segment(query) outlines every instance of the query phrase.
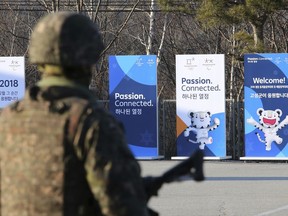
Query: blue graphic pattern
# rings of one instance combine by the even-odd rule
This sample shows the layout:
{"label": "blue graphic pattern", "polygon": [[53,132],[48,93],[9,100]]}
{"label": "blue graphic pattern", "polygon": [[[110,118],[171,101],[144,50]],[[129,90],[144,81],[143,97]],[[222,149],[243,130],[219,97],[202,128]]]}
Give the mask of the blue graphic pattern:
{"label": "blue graphic pattern", "polygon": [[[109,84],[110,104],[109,102],[110,111],[115,114],[116,118],[123,122],[125,127],[127,140],[130,148],[136,157],[144,157],[157,156],[158,152],[157,118],[157,83],[156,56],[140,55],[142,56],[109,56]],[[147,105],[135,106],[131,105],[131,104],[123,106],[117,106],[115,95],[116,92],[122,95],[128,94],[141,95],[142,99],[133,98],[131,99],[124,98],[118,99],[121,103],[132,103],[145,102]]]}
{"label": "blue graphic pattern", "polygon": [[[225,113],[220,113],[216,114],[212,114],[211,119],[217,118],[220,120],[220,124],[218,128],[212,131],[208,132],[209,136],[213,137],[213,143],[211,144],[207,144],[204,149],[204,155],[213,157],[215,156],[219,157],[223,157],[226,156],[226,149],[225,145],[222,144],[225,143],[226,139],[223,135],[226,131],[225,124],[222,123],[225,122]],[[178,145],[177,146],[177,154],[183,156],[188,156],[192,153],[197,150],[199,150],[199,144],[189,142],[187,137],[184,137],[184,131],[178,136],[177,141]],[[196,139],[196,135],[192,132],[191,131],[189,138],[190,139],[194,140]]]}

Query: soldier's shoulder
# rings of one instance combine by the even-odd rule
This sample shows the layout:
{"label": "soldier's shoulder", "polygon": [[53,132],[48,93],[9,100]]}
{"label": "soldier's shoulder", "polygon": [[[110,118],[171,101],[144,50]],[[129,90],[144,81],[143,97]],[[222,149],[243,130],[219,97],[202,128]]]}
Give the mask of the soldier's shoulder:
{"label": "soldier's shoulder", "polygon": [[69,99],[69,103],[71,104],[72,109],[74,113],[80,113],[82,112],[86,114],[87,116],[98,120],[98,121],[108,123],[108,122],[118,124],[119,122],[111,113],[111,112],[102,106],[103,105],[96,100],[83,99],[85,98],[83,98],[74,97]]}

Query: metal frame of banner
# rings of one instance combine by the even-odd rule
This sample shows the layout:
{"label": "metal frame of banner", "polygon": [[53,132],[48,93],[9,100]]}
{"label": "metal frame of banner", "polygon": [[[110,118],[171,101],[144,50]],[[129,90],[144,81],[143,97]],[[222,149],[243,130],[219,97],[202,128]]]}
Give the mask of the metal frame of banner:
{"label": "metal frame of banner", "polygon": [[258,160],[265,161],[278,161],[276,160],[283,161],[288,161],[288,157],[240,157],[239,160],[246,160],[244,161],[249,160],[254,161]]}
{"label": "metal frame of banner", "polygon": [[[226,156],[220,157],[214,156],[216,157],[212,157],[206,156],[208,157],[204,157],[204,160],[227,160],[232,159],[232,156]],[[170,160],[184,160],[189,158],[186,156],[174,156],[170,158],[172,159]]]}
{"label": "metal frame of banner", "polygon": [[164,156],[153,156],[149,157],[136,157],[137,160],[160,160],[164,159]]}

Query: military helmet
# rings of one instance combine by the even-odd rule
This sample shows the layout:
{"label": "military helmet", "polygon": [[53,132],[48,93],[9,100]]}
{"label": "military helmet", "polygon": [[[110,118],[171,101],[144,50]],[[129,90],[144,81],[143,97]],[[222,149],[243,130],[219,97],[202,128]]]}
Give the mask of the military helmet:
{"label": "military helmet", "polygon": [[30,62],[33,64],[45,64],[60,65],[66,67],[83,66],[87,66],[95,64],[104,48],[101,36],[96,25],[87,17],[80,14],[69,12],[60,12],[56,13],[50,14],[40,19],[40,20],[36,25],[32,34],[29,47],[29,52]]}

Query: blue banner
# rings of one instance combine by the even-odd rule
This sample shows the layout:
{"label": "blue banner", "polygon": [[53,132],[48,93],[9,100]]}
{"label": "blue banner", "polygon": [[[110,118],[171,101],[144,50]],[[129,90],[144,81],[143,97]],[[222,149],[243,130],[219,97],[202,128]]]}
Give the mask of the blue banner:
{"label": "blue banner", "polygon": [[245,78],[244,83],[245,113],[244,117],[245,121],[245,157],[265,157],[282,158],[288,156],[288,110],[287,106],[288,92],[288,54],[270,54],[246,54],[244,60],[244,66]]}
{"label": "blue banner", "polygon": [[109,56],[109,90],[110,98],[109,103],[110,111],[124,124],[126,133],[126,138],[131,149],[135,156],[136,157],[149,157],[158,156],[157,107],[157,73],[156,56],[152,55],[133,55],[129,56]]}

